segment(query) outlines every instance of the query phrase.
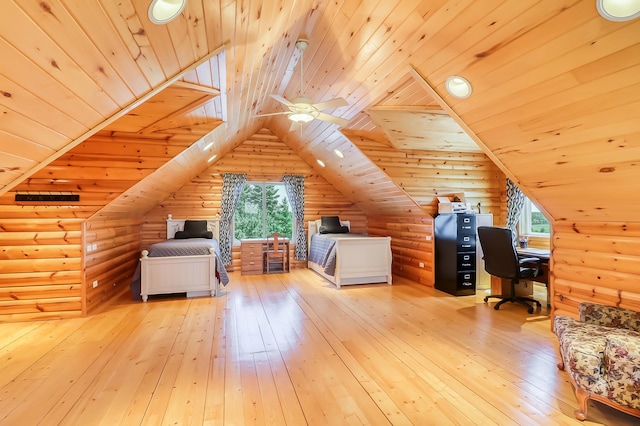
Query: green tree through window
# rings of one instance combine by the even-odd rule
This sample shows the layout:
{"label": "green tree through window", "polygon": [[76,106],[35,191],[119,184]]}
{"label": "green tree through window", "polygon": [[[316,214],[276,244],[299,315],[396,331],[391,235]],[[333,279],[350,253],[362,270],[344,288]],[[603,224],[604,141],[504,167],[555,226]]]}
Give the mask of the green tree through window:
{"label": "green tree through window", "polygon": [[245,238],[263,238],[276,232],[291,239],[293,230],[293,217],[283,184],[258,182],[247,182],[244,186],[234,216],[234,235],[237,240]]}

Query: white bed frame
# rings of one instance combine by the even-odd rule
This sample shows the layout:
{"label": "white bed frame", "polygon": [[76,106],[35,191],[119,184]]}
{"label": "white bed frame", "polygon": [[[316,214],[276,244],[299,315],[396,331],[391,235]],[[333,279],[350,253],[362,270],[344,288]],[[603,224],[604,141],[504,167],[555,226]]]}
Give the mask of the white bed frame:
{"label": "white bed frame", "polygon": [[[156,294],[187,293],[187,297],[206,296],[217,296],[219,292],[219,281],[215,278],[216,262],[215,252],[213,247],[208,255],[165,257],[148,257],[148,251],[143,249],[141,260],[141,295],[144,302],[148,301],[148,296]],[[173,219],[170,213],[167,219],[167,239],[173,239],[176,232],[184,229],[185,219]],[[219,218],[207,221],[207,230],[213,233],[214,238],[219,239]]]}
{"label": "white bed frame", "polygon": [[[308,260],[308,267],[334,284],[339,288],[343,285],[378,283],[385,283],[392,284],[392,254],[390,245],[391,237],[372,237],[365,236],[338,239],[336,243],[336,268],[334,277],[324,273],[322,266]],[[308,222],[308,247],[311,247],[311,236],[318,232],[321,220]],[[350,227],[350,221],[341,221],[342,225]]]}

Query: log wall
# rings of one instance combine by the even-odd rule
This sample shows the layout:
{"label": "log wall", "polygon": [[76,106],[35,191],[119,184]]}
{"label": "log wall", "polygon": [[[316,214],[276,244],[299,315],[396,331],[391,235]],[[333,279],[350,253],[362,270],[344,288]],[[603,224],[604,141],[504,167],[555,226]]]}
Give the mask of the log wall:
{"label": "log wall", "polygon": [[35,205],[19,205],[13,201],[14,193],[8,193],[0,197],[0,322],[8,322],[80,317],[84,313],[82,279],[82,240],[81,231],[84,213],[82,206],[46,205],[39,203],[30,203]]}
{"label": "log wall", "polygon": [[[172,214],[174,218],[211,218],[220,213],[221,192],[224,173],[247,173],[247,181],[281,182],[284,174],[296,174],[305,176],[305,225],[308,221],[318,219],[323,215],[339,215],[342,219],[351,221],[354,232],[367,232],[367,218],[359,209],[301,159],[284,143],[267,130],[262,130],[215,163],[205,171],[194,177],[190,182],[145,215],[142,227],[142,249],[147,248],[152,243],[166,239],[166,219],[168,214]],[[232,264],[227,271],[240,270],[240,246],[234,246],[232,253]],[[298,261],[292,260],[291,267],[306,267],[306,261]]]}
{"label": "log wall", "polygon": [[85,287],[86,312],[91,313],[103,307],[106,302],[121,292],[128,291],[130,283],[139,261],[140,253],[141,218],[103,217],[90,218],[85,222],[83,227],[84,245],[86,252],[84,259],[83,280]]}
{"label": "log wall", "polygon": [[640,223],[608,223],[588,222],[574,223],[563,221],[556,221],[553,226],[551,269],[551,290],[554,315],[561,314],[577,315],[579,302],[585,301],[623,307],[640,311],[640,246],[638,242],[640,235]]}
{"label": "log wall", "polygon": [[[372,236],[391,236],[391,245],[393,256],[393,274],[405,277],[419,283],[429,286],[434,286],[434,258],[433,219],[429,217],[418,218],[412,217],[390,217],[368,217],[368,233]],[[420,266],[421,262],[424,266]]]}

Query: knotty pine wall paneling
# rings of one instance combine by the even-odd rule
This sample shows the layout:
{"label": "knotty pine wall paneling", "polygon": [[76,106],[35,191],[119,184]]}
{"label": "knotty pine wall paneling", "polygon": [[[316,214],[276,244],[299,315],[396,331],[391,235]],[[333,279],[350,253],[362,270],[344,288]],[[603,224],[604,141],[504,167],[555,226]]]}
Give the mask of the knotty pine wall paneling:
{"label": "knotty pine wall paneling", "polygon": [[368,217],[368,234],[372,236],[391,236],[391,245],[393,256],[393,274],[404,277],[428,286],[434,287],[434,254],[433,221],[431,217],[418,218],[405,216],[393,217]]}
{"label": "knotty pine wall paneling", "polygon": [[0,196],[0,322],[10,322],[79,317],[83,315],[82,302],[82,240],[81,231],[83,219],[83,206],[49,205],[42,203],[17,204],[13,201],[15,193],[11,192]]}
{"label": "knotty pine wall paneling", "polygon": [[494,215],[494,223],[505,223],[504,208],[506,177],[494,163],[483,153],[465,152],[453,152],[433,150],[404,150],[395,148],[389,144],[362,137],[350,138],[360,149],[398,185],[421,206],[426,213],[436,216],[438,209],[437,196],[448,196],[464,192],[465,200],[475,207],[480,203],[482,213],[490,213]]}
{"label": "knotty pine wall paneling", "polygon": [[579,302],[586,301],[622,307],[640,311],[640,246],[638,242],[640,235],[640,223],[623,223],[581,222],[555,221],[553,225],[551,268],[551,293],[554,314],[565,314],[577,316]]}
{"label": "knotty pine wall paneling", "polygon": [[[83,273],[84,277],[86,312],[91,313],[97,310],[119,293],[129,291],[129,285],[139,261],[140,253],[141,218],[97,217],[87,220],[83,226],[84,246],[85,252]],[[93,286],[94,281],[97,281],[97,287]]]}
{"label": "knotty pine wall paneling", "polygon": [[[142,225],[142,250],[154,242],[166,239],[166,218],[169,213],[175,218],[188,218],[192,219],[211,218],[220,213],[221,192],[224,173],[247,173],[247,181],[281,182],[284,174],[304,175],[305,179],[305,228],[308,221],[319,219],[322,215],[339,215],[342,219],[351,221],[353,232],[367,232],[367,218],[354,204],[346,199],[341,193],[318,174],[291,149],[268,130],[263,129],[238,146],[188,183],[145,215]],[[230,271],[240,270],[240,246],[234,246],[232,252],[232,264],[226,268]],[[292,258],[291,263],[292,268],[306,267],[306,261],[296,261]]]}

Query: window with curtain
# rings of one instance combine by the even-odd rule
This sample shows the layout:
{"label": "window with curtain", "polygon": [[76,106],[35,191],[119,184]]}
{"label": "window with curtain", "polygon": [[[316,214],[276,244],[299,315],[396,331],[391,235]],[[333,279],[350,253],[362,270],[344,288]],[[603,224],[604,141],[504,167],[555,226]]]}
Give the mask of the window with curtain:
{"label": "window with curtain", "polygon": [[281,183],[257,182],[246,182],[241,193],[234,216],[234,243],[239,244],[239,240],[246,238],[263,238],[276,232],[292,240],[294,220],[291,207],[286,194],[285,185]]}

